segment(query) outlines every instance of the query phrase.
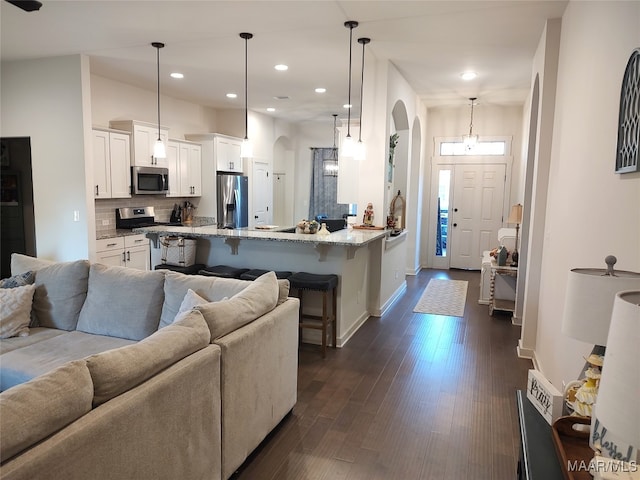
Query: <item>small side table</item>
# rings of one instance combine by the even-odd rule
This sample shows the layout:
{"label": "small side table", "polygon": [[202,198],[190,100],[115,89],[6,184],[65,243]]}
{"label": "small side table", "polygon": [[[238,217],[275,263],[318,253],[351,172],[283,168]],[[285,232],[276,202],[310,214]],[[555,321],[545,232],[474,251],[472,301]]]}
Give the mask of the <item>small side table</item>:
{"label": "small side table", "polygon": [[510,294],[514,299],[496,298],[496,288],[495,284],[496,280],[496,275],[502,275],[515,277],[517,282],[518,268],[506,265],[502,266],[497,265],[496,259],[492,259],[491,264],[490,294],[489,307],[489,314],[493,316],[494,310],[506,311],[511,313],[515,312],[515,301],[516,289],[514,284],[512,295]]}

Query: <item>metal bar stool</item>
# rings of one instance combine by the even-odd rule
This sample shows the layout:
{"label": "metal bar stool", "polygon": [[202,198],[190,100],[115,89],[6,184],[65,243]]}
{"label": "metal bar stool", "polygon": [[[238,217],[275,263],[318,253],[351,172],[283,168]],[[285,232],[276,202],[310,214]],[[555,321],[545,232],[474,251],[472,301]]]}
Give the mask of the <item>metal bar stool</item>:
{"label": "metal bar stool", "polygon": [[[302,329],[307,328],[314,329],[322,331],[322,355],[324,359],[326,355],[328,326],[331,324],[332,342],[333,349],[337,347],[337,292],[338,276],[333,274],[323,275],[304,272],[293,273],[288,279],[291,287],[297,289],[300,303],[299,316],[300,340],[302,337]],[[317,291],[322,293],[322,316],[304,313],[303,293],[305,290],[312,291]],[[328,296],[331,291],[332,295],[332,301],[331,312],[328,308]],[[304,321],[311,320],[311,322]]]}

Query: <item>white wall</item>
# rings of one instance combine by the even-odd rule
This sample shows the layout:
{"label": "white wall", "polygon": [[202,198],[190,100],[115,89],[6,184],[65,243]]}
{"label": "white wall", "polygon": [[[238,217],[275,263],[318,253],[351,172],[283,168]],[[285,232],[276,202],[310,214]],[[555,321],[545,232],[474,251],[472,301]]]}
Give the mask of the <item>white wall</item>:
{"label": "white wall", "polygon": [[[111,120],[138,120],[157,124],[157,92],[144,89],[93,74],[91,78],[92,126],[108,127]],[[184,139],[184,133],[226,133],[217,131],[218,124],[216,110],[173,98],[161,94],[161,124],[170,128],[169,133],[170,138]]]}
{"label": "white wall", "polygon": [[[87,103],[88,97],[88,59],[78,55],[34,60],[3,62],[1,68],[1,91],[2,105],[1,114],[2,136],[26,136],[31,138],[34,197],[36,248],[39,257],[60,261],[88,258],[90,241],[95,241],[95,231],[93,223],[93,199],[87,195],[93,191],[86,186],[85,143],[90,136],[90,131],[85,130],[84,121],[90,118],[90,107]],[[79,220],[74,222],[74,211],[78,212]]]}
{"label": "white wall", "polygon": [[593,346],[567,338],[560,332],[561,318],[564,306],[566,281],[569,269],[579,267],[604,267],[603,257],[611,253],[618,257],[617,269],[640,271],[640,174],[614,174],[620,87],[626,63],[633,49],[640,45],[640,2],[570,2],[563,17],[552,154],[542,265],[536,355],[545,375],[560,389],[563,382],[576,378],[584,362],[583,357]]}

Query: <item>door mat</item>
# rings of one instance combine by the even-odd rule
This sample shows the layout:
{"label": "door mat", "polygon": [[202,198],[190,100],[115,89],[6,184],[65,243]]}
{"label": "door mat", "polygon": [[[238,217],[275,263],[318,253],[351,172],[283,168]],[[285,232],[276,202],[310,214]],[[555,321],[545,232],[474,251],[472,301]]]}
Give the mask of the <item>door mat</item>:
{"label": "door mat", "polygon": [[467,281],[440,279],[431,279],[420,299],[414,308],[414,312],[438,315],[453,316],[463,317],[464,313],[468,283]]}

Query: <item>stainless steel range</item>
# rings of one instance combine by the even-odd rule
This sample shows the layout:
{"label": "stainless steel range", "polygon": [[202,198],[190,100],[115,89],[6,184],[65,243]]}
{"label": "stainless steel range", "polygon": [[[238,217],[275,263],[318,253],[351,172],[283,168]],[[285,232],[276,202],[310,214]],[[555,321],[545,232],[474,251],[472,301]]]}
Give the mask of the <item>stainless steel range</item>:
{"label": "stainless steel range", "polygon": [[145,207],[136,207],[116,208],[116,229],[131,229],[141,227],[161,225],[181,225],[181,222],[159,222],[155,221],[155,212],[153,206],[149,206]]}

